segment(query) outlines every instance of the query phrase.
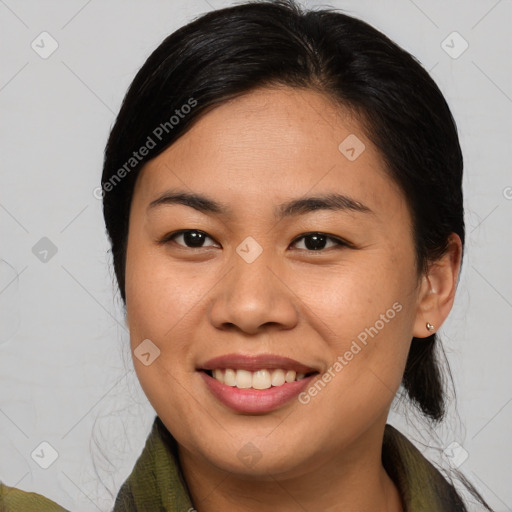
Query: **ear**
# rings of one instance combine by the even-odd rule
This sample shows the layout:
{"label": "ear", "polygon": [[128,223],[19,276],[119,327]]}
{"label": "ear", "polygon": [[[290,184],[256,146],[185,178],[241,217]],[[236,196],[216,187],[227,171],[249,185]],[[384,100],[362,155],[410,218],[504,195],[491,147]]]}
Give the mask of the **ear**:
{"label": "ear", "polygon": [[[457,234],[452,233],[449,238],[447,249],[441,258],[430,263],[426,272],[421,278],[416,317],[413,332],[414,337],[423,338],[434,334],[442,325],[452,308],[461,265],[462,245],[460,238]],[[427,330],[427,322],[435,327],[431,330]]]}

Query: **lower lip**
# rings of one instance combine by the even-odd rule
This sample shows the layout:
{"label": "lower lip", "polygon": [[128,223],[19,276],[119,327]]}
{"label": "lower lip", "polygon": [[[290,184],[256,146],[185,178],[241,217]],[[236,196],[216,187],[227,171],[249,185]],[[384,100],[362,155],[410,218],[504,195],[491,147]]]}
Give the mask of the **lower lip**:
{"label": "lower lip", "polygon": [[281,407],[300,394],[317,374],[311,375],[300,380],[269,388],[264,390],[248,389],[241,389],[223,384],[203,371],[201,371],[202,378],[210,391],[218,400],[228,407],[240,413],[247,413],[258,414],[270,412]]}

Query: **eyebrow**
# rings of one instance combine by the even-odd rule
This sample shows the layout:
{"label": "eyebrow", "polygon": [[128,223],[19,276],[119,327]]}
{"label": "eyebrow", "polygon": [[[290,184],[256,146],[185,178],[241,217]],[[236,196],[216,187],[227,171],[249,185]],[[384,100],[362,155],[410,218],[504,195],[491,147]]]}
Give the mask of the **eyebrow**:
{"label": "eyebrow", "polygon": [[[353,199],[345,195],[337,193],[330,193],[321,195],[305,197],[291,200],[276,206],[274,209],[274,216],[279,219],[292,216],[302,215],[319,210],[344,211],[349,211],[365,213],[374,213],[371,209],[359,201]],[[203,213],[227,216],[232,216],[234,211],[226,204],[212,199],[205,195],[178,190],[168,190],[148,205],[148,211],[164,205],[168,205],[181,204],[195,209]]]}

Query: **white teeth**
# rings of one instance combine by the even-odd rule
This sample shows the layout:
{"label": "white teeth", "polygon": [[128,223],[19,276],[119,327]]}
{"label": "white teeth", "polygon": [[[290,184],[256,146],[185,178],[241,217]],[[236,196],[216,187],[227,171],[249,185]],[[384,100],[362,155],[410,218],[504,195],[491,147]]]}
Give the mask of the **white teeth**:
{"label": "white teeth", "polygon": [[213,371],[213,376],[214,378],[222,383],[224,383],[224,377],[222,371],[218,369],[217,369]]}
{"label": "white teeth", "polygon": [[296,372],[292,370],[290,370],[286,372],[285,379],[287,383],[290,383],[295,381],[296,377]]}
{"label": "white teeth", "polygon": [[280,386],[284,384],[285,382],[285,374],[284,370],[278,369],[272,372],[271,382],[272,386]]}
{"label": "white teeth", "polygon": [[252,387],[255,389],[267,389],[271,387],[271,381],[270,372],[267,370],[260,370],[253,373],[252,378]]}
{"label": "white teeth", "polygon": [[[230,369],[226,369],[224,373],[224,384],[225,384],[232,387],[236,386],[236,373],[234,370]],[[218,370],[221,371],[222,373],[222,370]],[[214,376],[215,378],[215,373]]]}
{"label": "white teeth", "polygon": [[248,371],[244,370],[237,370],[236,375],[236,387],[242,389],[247,389],[252,387],[252,373]]}
{"label": "white teeth", "polygon": [[216,369],[212,371],[213,378],[224,384],[232,387],[236,387],[240,389],[247,389],[251,388],[261,390],[268,389],[271,387],[281,386],[287,383],[295,382],[297,380],[301,380],[306,377],[304,373],[297,373],[292,370],[275,369],[273,370],[263,369],[253,372],[245,370],[224,369]]}

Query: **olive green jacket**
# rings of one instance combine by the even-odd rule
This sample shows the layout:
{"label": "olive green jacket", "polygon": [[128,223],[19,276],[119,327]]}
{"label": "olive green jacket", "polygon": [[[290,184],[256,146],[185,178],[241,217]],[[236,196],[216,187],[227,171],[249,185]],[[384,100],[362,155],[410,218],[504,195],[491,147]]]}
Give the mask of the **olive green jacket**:
{"label": "olive green jacket", "polygon": [[[194,510],[186,483],[180,469],[176,442],[157,416],[145,446],[132,472],[122,486],[116,498],[113,512],[190,512]],[[385,427],[382,458],[384,467],[396,485],[401,495],[405,508],[404,512],[465,512],[466,509],[453,488],[438,471],[404,435],[389,424]],[[26,492],[3,485],[0,481],[0,512],[70,512],[39,494]]]}

